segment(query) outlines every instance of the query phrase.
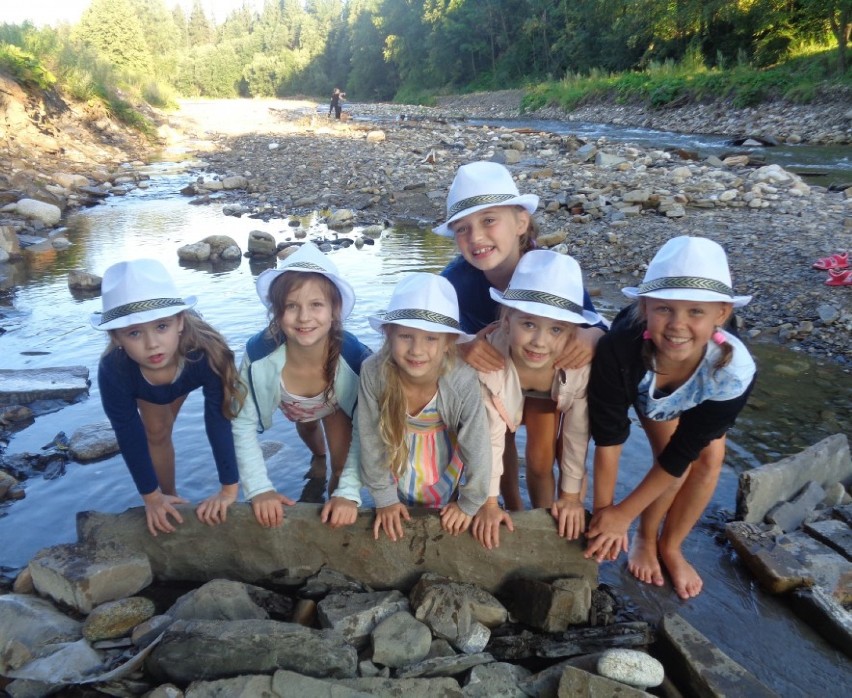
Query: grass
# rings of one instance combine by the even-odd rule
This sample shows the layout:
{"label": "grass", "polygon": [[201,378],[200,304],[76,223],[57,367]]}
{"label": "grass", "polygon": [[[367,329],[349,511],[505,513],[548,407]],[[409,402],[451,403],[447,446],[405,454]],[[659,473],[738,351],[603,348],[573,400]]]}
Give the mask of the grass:
{"label": "grass", "polygon": [[570,111],[588,102],[607,100],[617,103],[641,103],[657,109],[693,102],[727,100],[736,108],[750,107],[771,99],[782,98],[799,103],[806,103],[813,100],[821,88],[836,86],[852,88],[852,66],[842,76],[836,73],[836,51],[809,46],[792,59],[767,68],[758,68],[741,60],[729,68],[708,68],[694,55],[688,54],[679,62],[650,63],[644,70],[613,74],[592,69],[587,75],[569,74],[559,81],[551,81],[532,86],[522,102],[522,111],[531,111],[553,104]]}

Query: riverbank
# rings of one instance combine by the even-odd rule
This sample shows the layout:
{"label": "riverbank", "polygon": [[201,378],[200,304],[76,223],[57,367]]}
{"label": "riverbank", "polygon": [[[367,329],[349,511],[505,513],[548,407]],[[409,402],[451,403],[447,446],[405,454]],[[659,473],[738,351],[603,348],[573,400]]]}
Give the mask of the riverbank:
{"label": "riverbank", "polygon": [[[223,191],[200,187],[195,202],[226,202],[232,214],[274,220],[318,210],[349,209],[355,225],[381,224],[431,226],[443,218],[446,193],[458,166],[477,159],[496,159],[510,166],[522,191],[539,195],[543,204],[537,216],[543,239],[576,257],[605,310],[615,311],[623,302],[618,290],[639,280],[649,259],[665,240],[677,234],[708,235],[727,248],[737,291],[755,296],[740,314],[743,333],[753,341],[778,342],[852,369],[852,294],[849,287],[825,286],[826,274],[811,269],[813,260],[852,247],[852,200],[849,193],[808,186],[782,170],[759,168],[744,155],[726,162],[691,160],[691,154],[644,149],[630,144],[584,143],[575,138],[516,129],[476,127],[457,117],[494,119],[517,116],[522,93],[518,90],[447,98],[434,108],[381,104],[357,105],[357,115],[370,121],[328,121],[323,106],[307,100],[253,100],[183,101],[179,112],[160,115],[165,159],[193,153],[206,160],[201,177],[246,176],[247,189]],[[56,226],[18,214],[13,203],[24,197],[55,203],[63,213],[93,202],[92,196],[122,193],[115,181],[123,176],[133,179],[132,168],[121,164],[153,150],[103,118],[78,123],[83,116],[53,122],[51,137],[7,138],[0,154],[1,226],[20,235],[52,236]],[[826,111],[772,104],[753,110],[731,111],[725,123],[732,134],[756,135],[751,116],[786,125],[804,141],[811,141],[845,117],[839,104]],[[605,120],[641,118],[605,105],[588,105],[577,112],[549,116]],[[61,188],[57,177],[69,171],[84,173],[92,187]],[[675,109],[666,117],[695,125],[700,116]],[[654,127],[670,127],[662,112],[654,116]],[[4,123],[10,124],[8,103]]]}
{"label": "riverbank", "polygon": [[[747,157],[725,163],[690,160],[689,155],[615,144],[584,144],[574,138],[516,129],[478,127],[447,115],[484,118],[516,117],[521,95],[520,91],[461,96],[434,108],[393,105],[355,105],[356,115],[369,121],[330,122],[314,104],[252,101],[227,104],[228,119],[220,119],[216,102],[183,102],[181,111],[171,117],[172,126],[206,140],[208,175],[250,174],[250,191],[216,193],[214,199],[233,205],[235,213],[271,220],[318,209],[350,209],[354,224],[392,223],[431,226],[443,218],[446,193],[458,166],[480,158],[507,162],[523,192],[539,194],[542,204],[537,216],[543,240],[578,258],[589,286],[615,309],[623,303],[619,288],[637,283],[652,255],[667,238],[683,234],[704,234],[721,242],[729,252],[736,288],[755,297],[740,313],[743,333],[752,340],[778,342],[852,368],[852,294],[848,288],[825,286],[826,275],[810,268],[815,259],[852,247],[852,217],[849,194],[806,185],[787,172],[757,168]],[[799,123],[804,130],[811,118]]]}

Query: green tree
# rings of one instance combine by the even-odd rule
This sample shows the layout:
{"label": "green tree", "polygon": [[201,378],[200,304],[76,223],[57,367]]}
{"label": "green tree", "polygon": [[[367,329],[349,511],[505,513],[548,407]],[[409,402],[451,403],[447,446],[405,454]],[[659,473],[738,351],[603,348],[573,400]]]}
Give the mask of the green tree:
{"label": "green tree", "polygon": [[145,39],[145,43],[152,58],[152,65],[155,77],[159,79],[172,80],[177,70],[178,52],[183,48],[181,32],[175,22],[173,15],[167,8],[163,0],[129,0],[136,14]]}
{"label": "green tree", "polygon": [[190,47],[197,47],[213,43],[215,38],[214,31],[201,5],[200,0],[194,0],[187,24],[187,36]]}
{"label": "green tree", "polygon": [[115,66],[140,75],[150,72],[152,67],[152,59],[146,43],[144,33],[133,7],[128,0],[94,0],[83,14],[79,24],[76,28],[76,38],[85,45],[95,50],[98,55]]}

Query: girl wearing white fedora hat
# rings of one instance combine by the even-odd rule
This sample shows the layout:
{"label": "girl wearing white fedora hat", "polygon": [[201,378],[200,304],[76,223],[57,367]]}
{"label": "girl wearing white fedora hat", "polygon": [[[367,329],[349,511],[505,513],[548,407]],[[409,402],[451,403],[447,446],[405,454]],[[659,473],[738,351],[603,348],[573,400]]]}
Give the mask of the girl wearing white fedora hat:
{"label": "girl wearing white fedora hat", "polygon": [[[621,550],[627,550],[628,525],[639,516],[638,529],[629,546],[628,569],[641,581],[660,586],[664,584],[663,567],[669,575],[676,593],[684,600],[696,596],[704,586],[700,575],[682,554],[682,544],[712,498],[724,459],[726,434],[745,405],[755,379],[755,362],[740,340],[724,328],[735,308],[746,304],[751,297],[734,295],[725,250],[707,238],[680,236],[667,241],[651,261],[641,285],[622,290],[635,303],[618,314],[608,335],[601,341],[592,368],[589,390],[591,432],[596,444],[594,464],[594,513],[587,535],[590,541],[585,555],[600,560],[615,559]],[[618,504],[613,502],[621,449],[630,432],[629,407],[635,407],[655,457],[651,469],[639,485]]]}
{"label": "girl wearing white fedora hat", "polygon": [[[370,326],[386,335],[381,351],[363,362],[357,412],[357,436],[360,446],[360,476],[376,503],[375,538],[383,530],[393,541],[403,537],[403,520],[410,519],[408,505],[440,508],[442,527],[455,536],[465,531],[487,496],[491,472],[487,422],[476,373],[470,366],[455,360],[457,342],[469,339],[459,326],[457,297],[450,283],[438,275],[417,272],[401,280],[394,289],[387,311],[369,317]],[[348,463],[344,481],[351,474]],[[349,488],[357,492],[357,484]]]}
{"label": "girl wearing white fedora hat", "polygon": [[[518,477],[501,479],[506,432],[514,433],[522,423],[524,404],[528,398],[544,398],[553,405],[555,419],[561,419],[561,452],[558,488],[551,466],[547,472],[528,472],[527,487],[533,506],[549,508],[557,523],[557,533],[570,540],[577,539],[585,529],[585,462],[589,437],[586,391],[590,368],[588,364],[577,369],[558,369],[554,364],[580,325],[596,323],[597,315],[582,308],[583,282],[579,264],[572,257],[535,249],[522,257],[505,292],[492,289],[491,294],[502,307],[500,327],[486,339],[504,358],[506,367],[497,371],[479,372],[490,426],[492,453],[492,478],[488,501],[474,519],[473,535],[488,548],[499,545],[499,527],[504,523],[512,530],[511,517],[497,505],[501,488],[505,499],[520,499]],[[505,495],[513,490],[513,498]]]}
{"label": "girl wearing white fedora hat", "polygon": [[[466,332],[478,333],[477,340],[461,347],[462,358],[480,371],[505,369],[504,357],[483,338],[497,320],[500,306],[491,295],[491,290],[505,291],[522,255],[535,248],[537,229],[533,216],[539,201],[536,195],[520,194],[509,170],[496,162],[473,162],[460,167],[449,190],[446,221],[432,230],[439,235],[455,238],[460,253],[441,273],[453,284],[459,298],[461,325]],[[524,402],[524,422],[527,433],[526,465],[528,473],[551,472],[555,458],[554,446],[558,429],[554,406],[551,400],[530,398]],[[590,363],[597,342],[606,330],[606,323],[599,317],[596,322],[579,328],[556,364],[559,368],[576,368]],[[513,434],[509,434],[505,452],[504,469],[508,477],[517,480],[518,461]],[[507,507],[514,510],[523,509],[523,501],[507,492],[503,497]],[[594,313],[594,307],[588,294],[584,292],[583,307]]]}
{"label": "girl wearing white fedora hat", "polygon": [[[328,490],[333,493],[350,451],[353,415],[356,403],[361,362],[371,351],[354,336],[343,329],[343,322],[354,306],[355,298],[351,286],[342,278],[333,262],[312,243],[306,242],[277,268],[264,271],[257,277],[256,288],[261,301],[269,311],[269,325],[248,340],[240,369],[241,378],[248,387],[248,397],[233,426],[240,480],[258,523],[265,527],[275,527],[283,523],[284,505],[294,504],[293,500],[277,492],[268,473],[258,436],[272,425],[273,415],[279,411],[296,425],[297,432],[321,465],[324,477],[326,453],[330,454],[331,474]],[[337,519],[327,519],[336,525]]]}
{"label": "girl wearing white fedora hat", "polygon": [[162,263],[148,258],[115,263],[105,271],[102,282],[102,312],[91,315],[90,322],[97,329],[109,332],[110,342],[99,363],[98,381],[103,407],[114,429],[121,452],[145,505],[147,525],[152,535],[175,531],[170,517],[180,524],[184,520],[174,505],[188,501],[177,496],[175,480],[175,453],[171,438],[173,423],[188,393],[200,387],[205,399],[205,426],[219,474],[221,491],[205,500],[195,509],[200,520],[209,525],[223,522],[238,493],[238,476],[231,423],[245,396],[238,377],[233,354],[224,338],[190,309],[196,304],[195,296],[181,297]]}

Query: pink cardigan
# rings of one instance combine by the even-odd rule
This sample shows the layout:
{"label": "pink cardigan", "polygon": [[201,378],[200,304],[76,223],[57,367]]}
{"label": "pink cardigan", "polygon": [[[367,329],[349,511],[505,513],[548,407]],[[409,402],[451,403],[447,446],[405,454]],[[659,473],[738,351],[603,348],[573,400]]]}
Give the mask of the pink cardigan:
{"label": "pink cardigan", "polygon": [[[561,432],[562,451],[560,465],[560,488],[565,494],[585,493],[585,462],[588,449],[589,431],[587,396],[587,386],[591,367],[587,365],[579,369],[555,371],[550,395],[556,403],[556,409],[563,414]],[[484,402],[489,421],[492,450],[492,472],[489,497],[498,497],[502,472],[506,429],[514,433],[521,424],[525,398],[522,392],[518,374],[510,355],[507,332],[501,326],[486,338],[506,358],[506,368],[490,372],[478,372]]]}

